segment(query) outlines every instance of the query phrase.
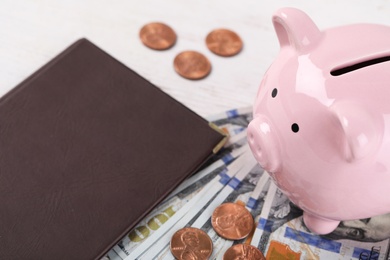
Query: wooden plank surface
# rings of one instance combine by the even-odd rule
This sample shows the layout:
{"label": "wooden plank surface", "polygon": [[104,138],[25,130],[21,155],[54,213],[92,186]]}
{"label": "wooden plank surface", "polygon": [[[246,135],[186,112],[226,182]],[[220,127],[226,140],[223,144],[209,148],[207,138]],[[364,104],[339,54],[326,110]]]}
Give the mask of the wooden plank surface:
{"label": "wooden plank surface", "polygon": [[[206,116],[233,108],[248,106],[252,104],[262,77],[268,67],[278,53],[279,46],[271,22],[271,16],[279,7],[290,6],[298,7],[308,13],[321,29],[345,24],[365,22],[390,25],[390,0],[347,0],[289,1],[285,0],[275,1],[247,0],[240,1],[222,0],[200,0],[196,1],[182,0],[145,0],[139,1],[75,0],[50,1],[46,0],[0,0],[0,97],[77,39],[85,37],[92,41],[119,60],[202,116]],[[173,69],[173,59],[180,52],[185,50],[196,50],[207,56],[212,64],[212,72],[207,78],[197,81],[188,80],[180,77]],[[178,41],[174,47],[165,51],[154,51],[141,44],[138,34],[143,25],[153,21],[164,22],[172,27],[178,35]],[[244,48],[239,55],[228,58],[219,57],[210,52],[205,45],[205,37],[212,30],[217,28],[228,28],[238,33],[244,41]]]}

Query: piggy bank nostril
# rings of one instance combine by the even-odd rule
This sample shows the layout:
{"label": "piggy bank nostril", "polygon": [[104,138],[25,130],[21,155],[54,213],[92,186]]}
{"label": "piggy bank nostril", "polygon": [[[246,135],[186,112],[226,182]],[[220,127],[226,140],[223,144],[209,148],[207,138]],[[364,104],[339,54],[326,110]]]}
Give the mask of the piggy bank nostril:
{"label": "piggy bank nostril", "polygon": [[260,146],[258,146],[257,149],[257,153],[260,157],[262,154],[262,150]]}

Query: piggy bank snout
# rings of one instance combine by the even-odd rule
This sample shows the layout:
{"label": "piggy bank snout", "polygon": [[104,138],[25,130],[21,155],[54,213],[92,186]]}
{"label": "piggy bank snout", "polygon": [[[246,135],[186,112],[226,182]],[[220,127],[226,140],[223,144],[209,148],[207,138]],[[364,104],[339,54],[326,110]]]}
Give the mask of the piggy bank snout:
{"label": "piggy bank snout", "polygon": [[254,156],[261,166],[267,171],[273,173],[280,170],[281,162],[280,157],[279,146],[277,138],[275,131],[270,122],[266,117],[260,116],[250,122],[247,132],[248,142]]}

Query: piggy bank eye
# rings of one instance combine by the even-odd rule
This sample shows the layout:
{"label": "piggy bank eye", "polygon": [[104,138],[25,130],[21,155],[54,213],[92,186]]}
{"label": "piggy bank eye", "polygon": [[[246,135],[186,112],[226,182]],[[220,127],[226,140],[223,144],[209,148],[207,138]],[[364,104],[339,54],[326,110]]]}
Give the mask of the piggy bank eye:
{"label": "piggy bank eye", "polygon": [[299,127],[298,124],[294,123],[295,124],[292,124],[291,128],[294,133],[297,133],[299,131]]}
{"label": "piggy bank eye", "polygon": [[274,88],[271,94],[272,97],[275,98],[277,94],[278,91],[277,88]]}

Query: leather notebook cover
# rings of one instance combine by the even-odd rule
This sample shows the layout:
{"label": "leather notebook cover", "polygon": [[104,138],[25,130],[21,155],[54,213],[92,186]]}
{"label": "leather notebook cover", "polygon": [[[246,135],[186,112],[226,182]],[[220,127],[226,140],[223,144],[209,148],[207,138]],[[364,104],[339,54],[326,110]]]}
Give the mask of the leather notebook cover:
{"label": "leather notebook cover", "polygon": [[182,181],[197,170],[202,163],[212,155],[212,151],[223,138],[221,134],[209,127],[208,122],[181,104],[85,39],[81,39],[0,99],[0,259],[98,259],[128,233],[141,219]]}

